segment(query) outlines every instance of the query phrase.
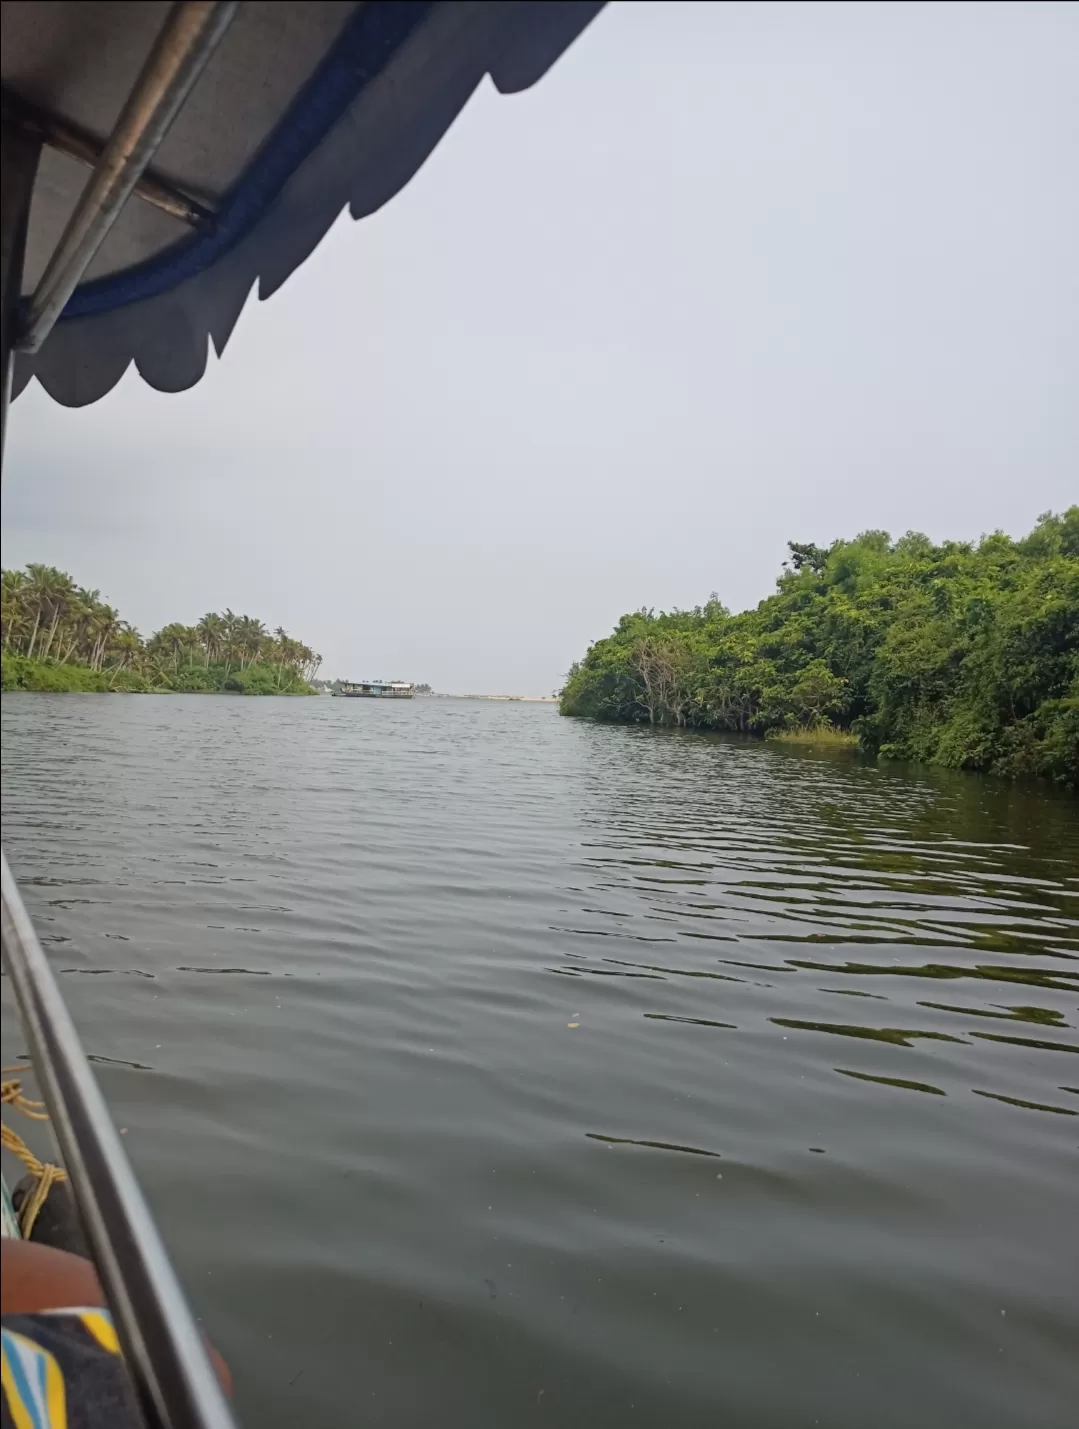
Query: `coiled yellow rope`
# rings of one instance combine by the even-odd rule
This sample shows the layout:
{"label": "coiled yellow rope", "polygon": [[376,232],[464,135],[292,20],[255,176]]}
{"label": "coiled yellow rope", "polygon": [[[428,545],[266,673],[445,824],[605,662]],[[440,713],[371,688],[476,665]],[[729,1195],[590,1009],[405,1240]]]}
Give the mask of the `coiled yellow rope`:
{"label": "coiled yellow rope", "polygon": [[[31,1150],[17,1133],[6,1125],[0,1123],[0,1138],[3,1146],[20,1160],[35,1179],[35,1187],[24,1199],[18,1214],[20,1231],[24,1239],[29,1239],[35,1223],[53,1184],[67,1180],[66,1172],[54,1163],[41,1161]],[[0,1102],[11,1106],[33,1120],[48,1121],[43,1102],[27,1098],[23,1093],[21,1080],[3,1080],[0,1086]],[[3,1076],[13,1072],[33,1072],[31,1067],[20,1065],[2,1069]]]}

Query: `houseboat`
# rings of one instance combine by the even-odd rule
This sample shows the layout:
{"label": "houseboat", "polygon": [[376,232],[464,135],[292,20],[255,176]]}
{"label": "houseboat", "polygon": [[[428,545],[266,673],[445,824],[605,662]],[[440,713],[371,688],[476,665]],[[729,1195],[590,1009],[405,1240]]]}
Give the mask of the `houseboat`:
{"label": "houseboat", "polygon": [[412,683],[399,681],[377,681],[356,682],[342,682],[340,686],[334,693],[344,697],[361,698],[382,698],[411,699],[414,695],[414,687]]}

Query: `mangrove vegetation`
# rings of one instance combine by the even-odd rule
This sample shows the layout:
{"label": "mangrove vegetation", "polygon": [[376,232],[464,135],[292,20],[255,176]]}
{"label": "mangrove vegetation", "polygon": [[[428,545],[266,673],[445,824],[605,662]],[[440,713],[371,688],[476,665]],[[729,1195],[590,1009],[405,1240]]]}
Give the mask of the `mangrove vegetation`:
{"label": "mangrove vegetation", "polygon": [[896,540],[879,530],[825,546],[792,542],[774,593],[750,611],[732,615],[715,596],[697,609],[657,614],[648,608],[623,616],[612,634],[596,642],[568,674],[559,705],[565,715],[799,739],[816,732],[841,743],[844,735],[873,755],[1009,775],[1037,774],[1074,787],[1079,781],[1079,505],[1059,515],[1044,514],[1030,534],[1016,541],[997,531],[975,543],[935,542],[914,531]]}

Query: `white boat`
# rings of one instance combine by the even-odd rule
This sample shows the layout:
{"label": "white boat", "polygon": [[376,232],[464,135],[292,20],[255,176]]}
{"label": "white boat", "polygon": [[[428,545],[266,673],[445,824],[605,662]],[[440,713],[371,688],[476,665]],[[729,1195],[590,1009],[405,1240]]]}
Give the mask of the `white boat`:
{"label": "white boat", "polygon": [[334,694],[348,698],[375,698],[412,699],[414,695],[414,686],[411,682],[395,681],[363,681],[359,682],[342,682]]}

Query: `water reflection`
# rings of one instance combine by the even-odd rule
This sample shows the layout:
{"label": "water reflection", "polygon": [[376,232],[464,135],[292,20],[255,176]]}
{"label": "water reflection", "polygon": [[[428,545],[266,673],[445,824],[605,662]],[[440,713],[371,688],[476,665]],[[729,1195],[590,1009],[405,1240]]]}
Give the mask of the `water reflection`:
{"label": "water reflection", "polygon": [[1067,1116],[1073,1116],[1078,1114],[1073,1110],[1068,1108],[1036,1102],[979,1089],[973,1089],[975,1095],[990,1098],[1008,1105],[1038,1111]]}
{"label": "water reflection", "polygon": [[977,1031],[972,1031],[970,1036],[984,1040],[1024,1047],[1035,1048],[1057,1052],[1079,1053],[1079,1047],[1046,1039],[1036,1039]]}
{"label": "water reflection", "polygon": [[1064,1021],[1063,1013],[1056,1009],[1025,1006],[1012,1006],[997,1010],[923,1001],[917,1005],[930,1009],[971,1017],[1021,1021],[1048,1026],[1061,1027],[1070,1026]]}
{"label": "water reflection", "polygon": [[854,963],[835,964],[796,959],[790,959],[792,966],[824,972],[835,972],[860,976],[914,977],[943,980],[968,979],[1022,984],[1029,986],[1071,992],[1079,992],[1079,976],[1052,969],[991,965],[964,966],[941,964],[914,965]]}
{"label": "water reflection", "polygon": [[814,1022],[785,1018],[771,1018],[770,1021],[777,1025],[795,1029],[828,1033],[835,1035],[884,1042],[898,1046],[911,1047],[916,1039],[924,1039],[957,1043],[965,1040],[947,1033],[891,1028],[879,1028],[845,1024]]}
{"label": "water reflection", "polygon": [[942,1089],[924,1082],[901,1078],[873,1074],[842,1068],[834,1068],[840,1074],[863,1081],[941,1096],[947,1095]]}
{"label": "water reflection", "polygon": [[642,1014],[646,1019],[720,1028],[732,1029],[736,1028],[736,1024],[708,1019],[685,1016],[678,1016],[674,1014],[652,1013],[646,1012]]}
{"label": "water reflection", "polygon": [[676,1152],[697,1156],[721,1159],[719,1153],[695,1147],[662,1141],[612,1136],[593,1132],[584,1133],[588,1139],[605,1143],[609,1145],[632,1145],[657,1150]]}

